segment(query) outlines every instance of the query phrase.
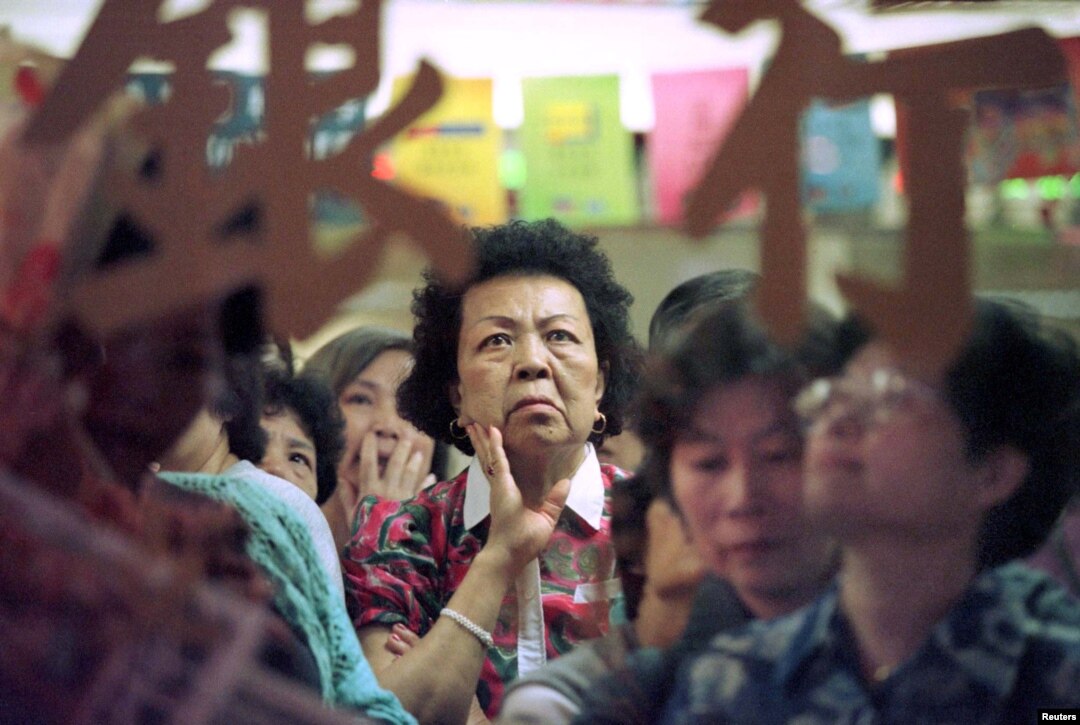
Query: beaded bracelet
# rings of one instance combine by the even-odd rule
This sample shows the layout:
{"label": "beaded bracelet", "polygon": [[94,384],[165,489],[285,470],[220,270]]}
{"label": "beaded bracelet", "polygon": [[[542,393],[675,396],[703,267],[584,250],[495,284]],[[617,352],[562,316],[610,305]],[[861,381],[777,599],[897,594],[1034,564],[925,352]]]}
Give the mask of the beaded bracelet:
{"label": "beaded bracelet", "polygon": [[494,647],[494,641],[492,635],[474,622],[464,615],[450,608],[443,608],[440,614],[447,616],[477,638],[483,644],[485,648],[489,649]]}

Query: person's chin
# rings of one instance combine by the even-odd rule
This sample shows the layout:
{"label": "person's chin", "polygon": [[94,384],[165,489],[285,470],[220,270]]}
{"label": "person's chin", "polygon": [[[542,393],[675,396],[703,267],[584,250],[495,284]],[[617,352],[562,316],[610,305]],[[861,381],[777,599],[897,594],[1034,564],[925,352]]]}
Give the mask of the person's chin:
{"label": "person's chin", "polygon": [[585,443],[576,441],[569,430],[560,425],[552,425],[550,421],[533,421],[523,424],[510,424],[504,434],[504,446],[508,451],[515,450],[526,452],[536,452],[564,447],[583,445]]}

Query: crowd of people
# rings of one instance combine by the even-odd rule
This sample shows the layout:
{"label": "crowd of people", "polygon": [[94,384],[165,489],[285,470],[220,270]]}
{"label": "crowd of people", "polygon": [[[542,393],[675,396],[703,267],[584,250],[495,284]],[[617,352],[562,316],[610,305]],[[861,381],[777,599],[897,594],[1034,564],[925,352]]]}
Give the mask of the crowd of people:
{"label": "crowd of people", "polygon": [[[140,551],[181,563],[179,583],[209,583],[262,614],[257,664],[332,709],[382,722],[637,723],[1035,722],[1038,709],[1080,707],[1080,621],[1075,548],[1066,534],[1080,498],[1080,360],[1076,342],[1015,301],[977,299],[970,337],[949,367],[932,375],[908,367],[905,357],[856,313],[842,320],[814,307],[801,343],[782,346],[754,314],[756,275],[739,269],[710,272],[674,288],[654,314],[647,351],[630,334],[631,293],[619,283],[597,240],[550,220],[472,229],[475,268],[466,284],[452,286],[431,273],[414,294],[412,332],[369,327],[345,332],[297,364],[286,344],[267,344],[257,288],[235,291],[99,339],[61,304],[77,279],[139,253],[149,232],[118,219],[97,240],[74,235],[53,248],[63,272],[31,310],[14,293],[21,276],[5,271],[0,353],[2,479],[63,502],[77,517]],[[175,589],[143,594],[151,605],[113,607],[86,594],[88,582],[107,573],[30,580],[20,558],[34,535],[29,524],[0,538],[0,628],[13,644],[0,651],[0,722],[61,722],[76,718],[102,664],[94,649],[123,628],[157,631]],[[63,602],[101,612],[84,626],[33,639],[24,626]],[[16,265],[39,248],[9,233],[3,263]],[[24,159],[8,135],[0,153],[16,169]],[[449,469],[451,446],[468,459],[462,470]],[[640,451],[618,466],[620,450]]]}

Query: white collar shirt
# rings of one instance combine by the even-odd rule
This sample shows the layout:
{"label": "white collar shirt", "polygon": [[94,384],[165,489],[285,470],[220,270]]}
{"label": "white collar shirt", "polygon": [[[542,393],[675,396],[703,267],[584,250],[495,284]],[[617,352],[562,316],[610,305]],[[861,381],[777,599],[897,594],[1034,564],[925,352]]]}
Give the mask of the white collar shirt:
{"label": "white collar shirt", "polygon": [[[539,560],[534,558],[522,570],[515,581],[515,588],[518,604],[518,631],[517,648],[519,676],[538,668],[546,662],[544,619],[542,605]],[[587,442],[584,459],[571,478],[571,485],[565,508],[569,509],[595,530],[599,530],[603,514],[605,491],[599,463],[593,446]],[[490,485],[476,457],[472,458],[468,472],[463,514],[465,527],[471,530],[490,515]]]}

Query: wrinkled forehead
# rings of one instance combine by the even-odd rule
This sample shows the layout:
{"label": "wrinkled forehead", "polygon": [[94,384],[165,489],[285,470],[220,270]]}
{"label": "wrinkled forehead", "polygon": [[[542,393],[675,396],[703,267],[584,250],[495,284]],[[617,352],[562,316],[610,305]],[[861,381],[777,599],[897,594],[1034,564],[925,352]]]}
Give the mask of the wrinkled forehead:
{"label": "wrinkled forehead", "polygon": [[462,301],[462,318],[464,325],[486,317],[496,316],[517,317],[527,314],[548,317],[558,315],[568,315],[590,323],[584,299],[580,291],[567,280],[552,275],[536,274],[508,274],[491,278],[473,285],[466,291]]}

